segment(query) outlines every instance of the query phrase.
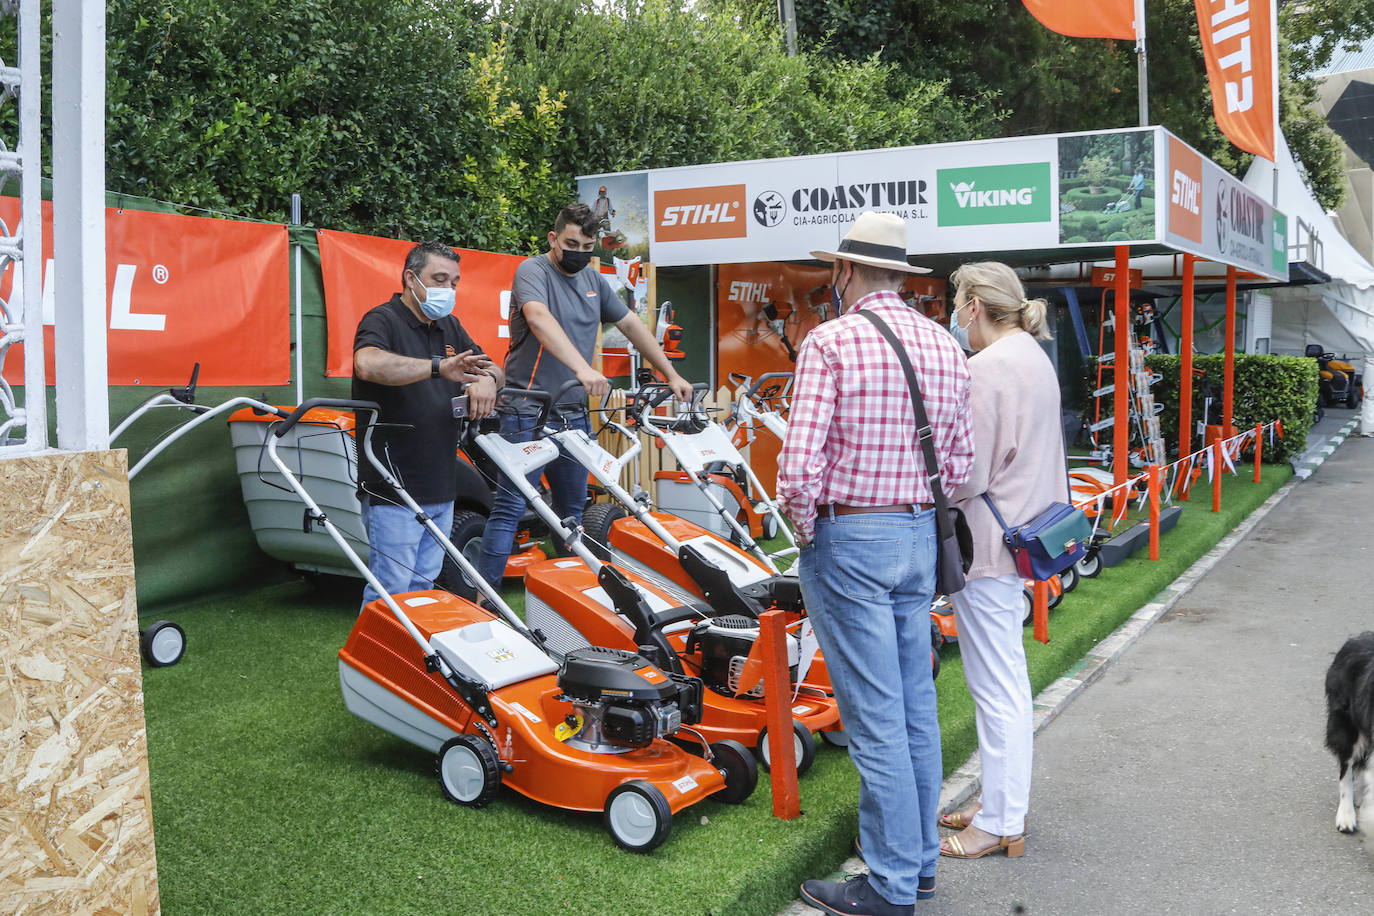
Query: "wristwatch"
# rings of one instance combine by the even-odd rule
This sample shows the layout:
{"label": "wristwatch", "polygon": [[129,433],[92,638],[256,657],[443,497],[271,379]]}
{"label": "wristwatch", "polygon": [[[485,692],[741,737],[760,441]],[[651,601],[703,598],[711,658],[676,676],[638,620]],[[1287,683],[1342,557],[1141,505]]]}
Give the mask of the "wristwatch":
{"label": "wristwatch", "polygon": [[440,366],[441,366],[442,358],[438,356],[433,356],[431,363],[431,379],[437,379],[441,377]]}

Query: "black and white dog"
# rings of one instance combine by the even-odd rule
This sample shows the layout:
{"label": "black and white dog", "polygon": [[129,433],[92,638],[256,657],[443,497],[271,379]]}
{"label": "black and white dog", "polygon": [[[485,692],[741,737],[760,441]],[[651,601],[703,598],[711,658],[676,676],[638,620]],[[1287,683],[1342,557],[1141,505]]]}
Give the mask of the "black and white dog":
{"label": "black and white dog", "polygon": [[1354,798],[1357,786],[1363,781],[1364,794],[1361,806],[1367,817],[1374,818],[1374,774],[1366,773],[1374,732],[1374,630],[1349,639],[1337,653],[1326,675],[1326,692],[1328,711],[1326,745],[1337,757],[1340,766],[1338,808],[1335,821],[1337,830],[1348,833],[1357,830],[1357,814]]}

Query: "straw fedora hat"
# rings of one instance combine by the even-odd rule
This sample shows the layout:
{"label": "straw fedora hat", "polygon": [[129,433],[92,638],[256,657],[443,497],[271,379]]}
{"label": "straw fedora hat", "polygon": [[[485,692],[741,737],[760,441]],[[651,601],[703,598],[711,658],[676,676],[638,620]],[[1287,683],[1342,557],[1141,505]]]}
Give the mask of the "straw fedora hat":
{"label": "straw fedora hat", "polygon": [[841,241],[836,251],[811,251],[812,257],[827,262],[843,259],[881,268],[911,273],[931,273],[930,269],[912,265],[907,262],[906,229],[905,221],[895,214],[866,211],[860,215]]}

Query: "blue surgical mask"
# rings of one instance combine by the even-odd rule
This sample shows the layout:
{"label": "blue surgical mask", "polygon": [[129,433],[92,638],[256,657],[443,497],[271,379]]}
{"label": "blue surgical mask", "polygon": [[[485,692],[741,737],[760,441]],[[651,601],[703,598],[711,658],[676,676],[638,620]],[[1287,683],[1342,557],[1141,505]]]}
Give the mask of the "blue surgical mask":
{"label": "blue surgical mask", "polygon": [[425,287],[425,299],[419,302],[422,313],[432,321],[448,316],[454,310],[456,298],[456,290],[451,287],[445,286],[443,287]]}
{"label": "blue surgical mask", "polygon": [[951,314],[949,322],[949,329],[962,349],[967,352],[973,351],[969,336],[969,328],[972,324],[971,319],[968,326],[959,324],[959,313],[967,304],[956,309]]}

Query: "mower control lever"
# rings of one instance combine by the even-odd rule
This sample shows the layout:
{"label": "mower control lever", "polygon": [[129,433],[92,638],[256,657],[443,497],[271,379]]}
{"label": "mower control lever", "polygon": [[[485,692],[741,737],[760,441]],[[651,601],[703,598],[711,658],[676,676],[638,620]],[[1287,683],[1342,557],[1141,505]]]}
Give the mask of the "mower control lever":
{"label": "mower control lever", "polygon": [[315,408],[328,407],[356,411],[367,411],[372,413],[374,420],[380,416],[380,408],[377,403],[369,401],[327,398],[311,398],[302,403],[281,422],[273,425],[273,434],[279,438],[284,436],[286,432],[299,422],[306,413]]}
{"label": "mower control lever", "polygon": [[194,403],[200,363],[196,362],[193,366],[193,370],[187,386],[183,388],[172,388],[168,390],[171,396],[182,403],[189,405]]}
{"label": "mower control lever", "polygon": [[779,379],[790,380],[795,375],[791,372],[774,371],[762,374],[746,392],[746,397],[753,398],[765,383],[773,379]]}

